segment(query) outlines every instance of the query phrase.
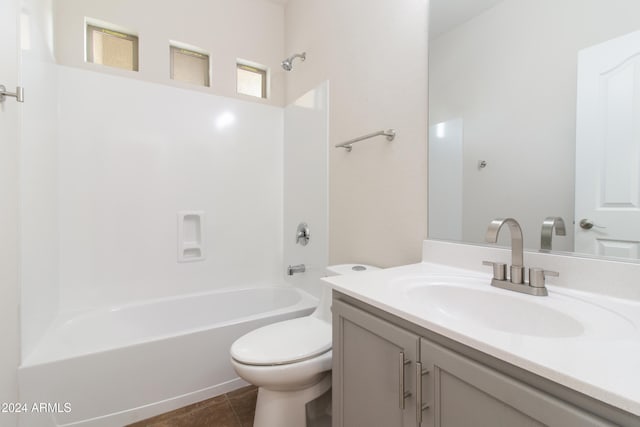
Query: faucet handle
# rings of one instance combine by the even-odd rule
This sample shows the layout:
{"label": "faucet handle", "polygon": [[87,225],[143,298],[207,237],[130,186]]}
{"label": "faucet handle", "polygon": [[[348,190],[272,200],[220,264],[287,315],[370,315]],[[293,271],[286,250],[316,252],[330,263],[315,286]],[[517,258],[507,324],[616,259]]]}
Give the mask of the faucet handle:
{"label": "faucet handle", "polygon": [[495,262],[487,261],[483,261],[482,264],[486,266],[492,266],[493,268],[493,279],[502,281],[506,280],[506,264],[504,263]]}
{"label": "faucet handle", "polygon": [[529,286],[537,288],[545,288],[545,278],[548,276],[558,277],[559,273],[555,271],[550,271],[539,268],[529,268]]}

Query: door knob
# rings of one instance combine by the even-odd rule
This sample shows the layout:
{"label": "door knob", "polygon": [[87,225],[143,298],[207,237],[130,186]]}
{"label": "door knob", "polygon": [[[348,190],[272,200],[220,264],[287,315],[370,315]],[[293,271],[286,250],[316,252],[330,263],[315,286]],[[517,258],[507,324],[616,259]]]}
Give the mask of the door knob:
{"label": "door knob", "polygon": [[589,230],[593,228],[594,227],[603,229],[607,227],[597,225],[592,221],[588,219],[585,218],[580,220],[579,225],[582,229]]}

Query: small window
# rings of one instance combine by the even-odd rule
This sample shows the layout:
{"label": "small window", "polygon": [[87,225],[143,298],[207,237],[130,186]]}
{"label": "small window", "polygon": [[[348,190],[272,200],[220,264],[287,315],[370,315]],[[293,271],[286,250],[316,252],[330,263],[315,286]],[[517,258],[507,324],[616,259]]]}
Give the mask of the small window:
{"label": "small window", "polygon": [[261,98],[267,98],[267,74],[266,70],[254,66],[238,63],[237,66],[237,91],[238,93]]}
{"label": "small window", "polygon": [[120,68],[133,71],[138,71],[138,37],[133,35],[107,29],[91,25],[87,25],[87,36],[86,40],[87,60],[89,62]]}
{"label": "small window", "polygon": [[208,87],[210,86],[209,71],[209,55],[190,50],[173,46],[170,46],[171,65],[170,74],[171,79]]}

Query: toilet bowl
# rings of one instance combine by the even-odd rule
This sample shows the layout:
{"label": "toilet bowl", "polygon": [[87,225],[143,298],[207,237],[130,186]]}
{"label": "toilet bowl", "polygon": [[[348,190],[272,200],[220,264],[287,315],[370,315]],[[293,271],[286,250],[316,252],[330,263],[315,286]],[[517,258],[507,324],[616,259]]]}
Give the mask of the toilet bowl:
{"label": "toilet bowl", "polygon": [[[319,304],[313,313],[308,316],[275,323],[257,329],[246,334],[235,341],[231,347],[231,362],[237,374],[246,381],[259,387],[254,422],[254,427],[299,427],[306,426],[306,404],[325,394],[331,387],[332,347],[331,306],[331,290],[329,286],[324,286]],[[352,264],[343,264],[326,268],[329,275],[349,274],[379,269],[373,266]]]}

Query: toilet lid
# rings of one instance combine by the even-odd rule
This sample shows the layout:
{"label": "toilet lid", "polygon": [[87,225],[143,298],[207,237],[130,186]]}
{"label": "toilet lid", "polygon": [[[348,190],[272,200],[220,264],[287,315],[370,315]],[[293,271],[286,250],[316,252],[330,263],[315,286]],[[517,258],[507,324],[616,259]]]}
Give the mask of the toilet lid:
{"label": "toilet lid", "polygon": [[331,349],[332,341],[331,324],[310,316],[275,323],[262,327],[248,333],[235,341],[231,348],[231,355],[237,362],[253,365],[277,365],[297,362],[314,357]]}

